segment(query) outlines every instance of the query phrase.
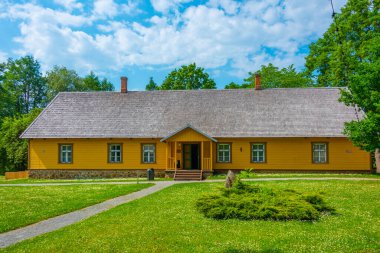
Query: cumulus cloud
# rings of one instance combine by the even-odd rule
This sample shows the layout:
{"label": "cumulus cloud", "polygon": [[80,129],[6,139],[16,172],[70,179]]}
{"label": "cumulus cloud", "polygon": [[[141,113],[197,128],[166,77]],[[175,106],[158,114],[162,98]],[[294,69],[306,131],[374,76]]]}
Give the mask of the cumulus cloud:
{"label": "cumulus cloud", "polygon": [[166,13],[169,11],[174,9],[175,10],[183,3],[191,2],[193,0],[151,0],[151,3],[154,9],[159,12]]}
{"label": "cumulus cloud", "polygon": [[105,17],[103,18],[109,17],[111,18],[115,16],[118,12],[118,5],[112,0],[95,0],[94,3],[94,9],[93,11],[95,16],[98,17]]}
{"label": "cumulus cloud", "polygon": [[[298,67],[303,65],[305,55],[300,50],[323,33],[331,21],[331,10],[328,2],[322,2],[318,0],[307,1],[299,0],[285,1],[275,0],[238,2],[232,0],[210,1],[204,4],[190,5],[174,15],[164,15],[189,0],[152,0],[152,6],[159,13],[149,17],[143,21],[129,21],[115,18],[123,13],[131,13],[137,6],[133,5],[133,1],[122,4],[118,4],[111,0],[97,0],[94,4],[92,12],[75,15],[64,11],[54,10],[34,4],[23,4],[11,6],[7,14],[10,18],[20,20],[20,35],[15,40],[21,45],[19,53],[31,53],[47,66],[59,64],[85,71],[90,70],[119,70],[129,66],[160,66],[175,67],[193,62],[218,73],[218,68],[228,65],[229,74],[241,77],[265,64],[271,62],[280,67],[284,67],[293,64]],[[346,0],[339,0],[336,4],[342,6]],[[88,27],[96,32],[86,32]],[[103,23],[96,23],[95,20],[103,20]]]}
{"label": "cumulus cloud", "polygon": [[79,9],[82,10],[83,6],[83,4],[78,2],[75,0],[54,0],[55,3],[62,6],[66,9],[71,12],[71,11],[75,9]]}
{"label": "cumulus cloud", "polygon": [[0,63],[7,61],[8,56],[7,55],[5,52],[0,51]]}

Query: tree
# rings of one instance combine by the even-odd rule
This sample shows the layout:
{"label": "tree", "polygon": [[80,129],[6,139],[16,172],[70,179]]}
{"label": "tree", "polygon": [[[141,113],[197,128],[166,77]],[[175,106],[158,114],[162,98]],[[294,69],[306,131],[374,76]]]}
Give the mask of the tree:
{"label": "tree", "polygon": [[86,91],[113,91],[114,89],[114,87],[112,83],[111,83],[105,78],[100,81],[98,76],[95,75],[91,70],[90,74],[87,75],[82,79],[83,83],[83,90]]}
{"label": "tree", "polygon": [[210,78],[208,74],[203,70],[205,68],[197,67],[195,63],[191,63],[193,64],[181,66],[179,69],[174,69],[165,79],[162,84],[159,88],[161,90],[183,90],[204,89],[216,89],[216,85],[213,79]]}
{"label": "tree", "polygon": [[[261,77],[261,84],[262,88],[285,88],[306,87],[313,86],[313,80],[309,77],[303,72],[297,72],[297,71],[292,64],[286,68],[279,69],[279,68],[270,63],[266,66],[262,65],[260,70],[253,72],[255,73],[259,73]],[[249,76],[245,79],[243,85],[238,85],[234,83],[225,86],[226,89],[251,88],[255,87],[254,80],[254,74],[251,72],[249,72]]]}
{"label": "tree", "polygon": [[154,83],[153,77],[150,77],[149,83],[146,85],[146,90],[149,91],[158,90],[159,88],[155,82]]}
{"label": "tree", "polygon": [[49,101],[55,97],[59,92],[68,91],[81,91],[85,90],[82,79],[74,70],[67,69],[66,67],[54,66],[52,70],[48,71],[46,74],[47,88],[48,86],[47,98]]}
{"label": "tree", "polygon": [[8,110],[9,110],[8,114],[13,115],[19,113],[28,113],[31,109],[44,107],[46,102],[46,94],[47,88],[46,83],[40,71],[40,63],[31,56],[26,56],[16,60],[9,59],[3,68],[2,85],[3,93],[7,94],[9,97]]}
{"label": "tree", "polygon": [[342,89],[342,95],[340,100],[348,106],[352,106],[358,109],[358,115],[356,120],[346,123],[344,132],[353,143],[360,148],[369,152],[375,152],[377,171],[380,174],[380,53],[380,2],[375,0],[349,0],[346,5],[342,8],[341,13],[334,15],[334,20],[330,27],[320,39],[310,45],[310,53],[306,60],[307,73],[316,77],[318,85],[323,86],[344,86],[347,88]]}
{"label": "tree", "polygon": [[230,82],[229,84],[225,86],[225,89],[237,89],[242,88],[242,86],[234,82]]}
{"label": "tree", "polygon": [[1,132],[0,139],[0,152],[3,156],[1,161],[7,168],[7,170],[25,170],[27,167],[27,159],[28,145],[27,140],[18,138],[21,134],[32,122],[39,114],[41,111],[41,109],[33,109],[27,114],[10,117],[6,117],[3,121],[0,131]]}
{"label": "tree", "polygon": [[47,97],[49,101],[52,99],[60,92],[69,91],[67,92],[82,91],[113,91],[115,86],[111,83],[105,78],[100,81],[98,76],[97,76],[91,71],[88,75],[83,78],[78,75],[76,71],[68,69],[65,67],[58,66],[54,66],[53,69],[47,72],[46,77],[48,89]]}

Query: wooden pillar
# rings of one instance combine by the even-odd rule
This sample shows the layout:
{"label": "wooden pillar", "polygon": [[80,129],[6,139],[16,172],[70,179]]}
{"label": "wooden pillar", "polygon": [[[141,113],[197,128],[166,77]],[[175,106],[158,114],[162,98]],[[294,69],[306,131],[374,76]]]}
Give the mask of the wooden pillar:
{"label": "wooden pillar", "polygon": [[177,169],[177,165],[176,167],[177,161],[177,141],[175,141],[174,144],[174,158],[173,156],[174,160],[174,167],[176,171]]}
{"label": "wooden pillar", "polygon": [[169,167],[169,155],[168,157],[169,151],[168,152],[169,149],[169,142],[166,142],[166,171]]}
{"label": "wooden pillar", "polygon": [[213,148],[212,150],[213,143],[214,142],[210,141],[210,170],[213,170]]}
{"label": "wooden pillar", "polygon": [[205,142],[201,141],[201,162],[200,164],[202,172],[204,170],[203,166],[204,168],[204,143]]}

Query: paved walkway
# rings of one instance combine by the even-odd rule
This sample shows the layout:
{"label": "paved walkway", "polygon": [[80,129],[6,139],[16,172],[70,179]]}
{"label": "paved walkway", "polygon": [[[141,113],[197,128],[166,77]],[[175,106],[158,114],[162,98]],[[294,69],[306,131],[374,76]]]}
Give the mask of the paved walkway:
{"label": "paved walkway", "polygon": [[126,195],[111,199],[95,205],[87,207],[83,209],[48,219],[25,227],[0,234],[0,248],[4,248],[24,240],[38,236],[67,226],[73,224],[97,214],[108,210],[120,205],[146,196],[161,190],[174,184],[174,181],[166,181],[162,182],[157,182],[154,186]]}
{"label": "paved walkway", "polygon": [[[189,181],[156,181],[154,186],[126,195],[111,199],[95,205],[87,207],[83,209],[55,217],[21,228],[0,234],[0,248],[4,248],[24,240],[31,238],[50,232],[54,231],[88,218],[99,213],[106,211],[120,205],[146,196],[178,183],[196,183],[224,182],[225,180],[221,179],[219,180]],[[302,180],[318,181],[329,180],[345,180],[360,181],[365,180],[376,181],[380,181],[380,179],[374,178],[346,178],[324,177],[319,178],[262,178],[246,179],[243,181],[279,181]],[[62,183],[18,184],[0,184],[0,186],[10,187],[11,186],[49,186],[72,185],[80,185],[84,184],[88,185],[97,184],[136,184],[136,182],[84,182],[82,183]],[[141,183],[153,183],[150,181],[142,181]]]}

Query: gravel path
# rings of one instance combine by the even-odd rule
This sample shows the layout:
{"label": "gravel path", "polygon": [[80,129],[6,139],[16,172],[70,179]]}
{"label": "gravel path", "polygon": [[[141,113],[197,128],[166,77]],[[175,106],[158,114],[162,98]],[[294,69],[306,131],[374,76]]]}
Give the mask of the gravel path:
{"label": "gravel path", "polygon": [[120,205],[146,196],[161,190],[174,184],[173,180],[172,181],[158,182],[153,186],[127,195],[114,198],[92,206],[87,207],[83,209],[48,219],[25,227],[0,234],[0,248],[4,248],[24,240],[38,236],[67,226],[73,224],[97,214],[108,210]]}

